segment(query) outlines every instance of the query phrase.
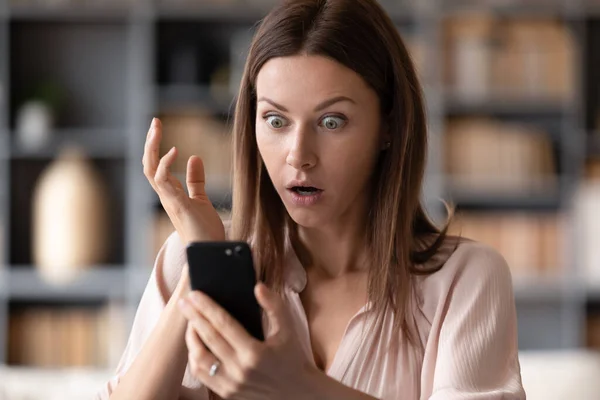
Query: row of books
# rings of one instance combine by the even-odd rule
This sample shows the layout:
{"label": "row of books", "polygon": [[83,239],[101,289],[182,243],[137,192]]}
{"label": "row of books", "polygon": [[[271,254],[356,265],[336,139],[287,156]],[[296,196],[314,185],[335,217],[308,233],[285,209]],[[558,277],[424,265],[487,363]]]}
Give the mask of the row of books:
{"label": "row of books", "polygon": [[454,188],[469,191],[480,191],[488,194],[514,192],[548,192],[556,187],[556,163],[552,142],[546,132],[534,126],[516,123],[502,122],[493,119],[481,117],[459,118],[449,120],[446,127],[445,144],[445,169]]}
{"label": "row of books", "polygon": [[446,21],[444,38],[445,42],[446,84],[454,94],[463,98],[476,99],[488,97],[569,99],[574,89],[575,41],[570,31],[562,22],[550,19],[502,19],[489,14],[459,16]]}
{"label": "row of books", "polygon": [[549,213],[502,212],[492,213],[463,212],[456,215],[451,227],[451,233],[490,245],[502,254],[513,272],[514,278],[558,277],[562,273],[565,260],[565,219],[562,214]]}
{"label": "row of books", "polygon": [[11,311],[9,320],[8,355],[8,365],[21,365],[52,368],[67,367],[86,367],[93,366],[102,367],[113,366],[123,349],[124,339],[126,333],[121,308],[112,306],[99,308],[81,307],[66,307],[31,306]]}

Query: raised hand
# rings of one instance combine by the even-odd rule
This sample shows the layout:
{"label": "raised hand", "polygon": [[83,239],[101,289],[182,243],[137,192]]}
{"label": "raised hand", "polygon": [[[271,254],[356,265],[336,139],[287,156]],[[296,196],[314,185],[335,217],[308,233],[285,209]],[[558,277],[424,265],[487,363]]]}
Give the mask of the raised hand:
{"label": "raised hand", "polygon": [[222,220],[206,194],[205,187],[205,175],[203,162],[199,157],[195,156],[190,157],[187,164],[186,179],[188,194],[179,180],[171,173],[170,168],[177,156],[177,150],[174,146],[167,154],[160,158],[159,149],[162,136],[162,123],[154,117],[147,135],[142,163],[144,168],[144,174],[155,191],[158,195],[163,206],[180,237],[185,244],[194,241],[216,241],[225,240],[225,234]]}

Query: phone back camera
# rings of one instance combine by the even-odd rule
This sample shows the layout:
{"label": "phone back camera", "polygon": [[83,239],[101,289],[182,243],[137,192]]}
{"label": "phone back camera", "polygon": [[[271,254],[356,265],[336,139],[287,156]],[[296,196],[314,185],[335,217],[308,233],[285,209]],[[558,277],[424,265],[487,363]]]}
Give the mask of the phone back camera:
{"label": "phone back camera", "polygon": [[228,249],[225,250],[225,254],[228,256],[231,256],[232,254],[232,250],[228,248]]}
{"label": "phone back camera", "polygon": [[234,252],[235,250],[235,255],[237,256],[241,255],[241,254],[243,250],[244,249],[240,246],[236,246]]}

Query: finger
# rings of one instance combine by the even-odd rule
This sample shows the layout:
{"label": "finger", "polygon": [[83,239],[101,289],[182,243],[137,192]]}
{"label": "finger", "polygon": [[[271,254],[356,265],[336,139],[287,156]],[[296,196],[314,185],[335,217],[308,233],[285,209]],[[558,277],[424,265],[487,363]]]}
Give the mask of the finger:
{"label": "finger", "polygon": [[146,137],[144,147],[146,149],[149,143],[150,139],[154,133],[156,124],[156,118],[153,118],[149,127]]}
{"label": "finger", "polygon": [[238,362],[235,353],[232,347],[223,337],[217,329],[213,326],[190,304],[188,300],[184,299],[181,303],[182,312],[187,319],[195,332],[204,344],[213,355],[224,364],[230,365],[234,365]]}
{"label": "finger", "polygon": [[210,390],[218,395],[223,399],[231,398],[230,394],[235,392],[234,387],[235,387],[233,381],[228,376],[222,364],[220,366],[217,372],[214,376],[210,376],[209,372],[212,365],[212,363],[208,365],[203,365],[192,368],[192,375],[196,378],[205,386]]}
{"label": "finger", "polygon": [[214,362],[218,361],[217,357],[210,352],[201,340],[196,331],[191,323],[188,323],[185,336],[185,340],[188,351],[188,360],[191,368],[196,371],[201,370],[209,372],[210,368]]}
{"label": "finger", "polygon": [[153,131],[147,142],[148,161],[150,166],[156,171],[160,160],[159,152],[160,150],[160,143],[162,139],[162,125],[161,121],[157,117],[153,121]]}
{"label": "finger", "polygon": [[186,331],[186,344],[188,348],[188,361],[190,370],[192,374],[209,388],[217,393],[223,393],[228,386],[228,375],[226,371],[225,366],[221,363],[215,375],[211,377],[209,373],[212,366],[218,359],[208,351],[201,341],[191,324],[188,324]]}
{"label": "finger", "polygon": [[241,324],[219,305],[204,293],[195,290],[188,295],[193,305],[197,310],[201,310],[202,315],[222,336],[233,348],[237,352],[241,354],[245,354],[257,344],[257,340],[252,337]]}
{"label": "finger", "polygon": [[147,150],[150,139],[154,132],[155,118],[153,118],[150,125],[145,139],[144,146],[144,153],[142,159],[143,164],[146,165],[147,163],[146,164],[147,154],[148,156]]}
{"label": "finger", "polygon": [[188,351],[188,357],[190,365],[194,365],[199,366],[206,362],[209,358],[211,363],[215,361],[216,357],[210,353],[210,352],[202,342],[193,327],[189,322],[188,324],[185,336],[185,340]]}
{"label": "finger", "polygon": [[196,156],[191,156],[188,161],[186,176],[186,182],[190,198],[199,198],[206,197],[205,188],[205,174],[203,162],[201,158]]}
{"label": "finger", "polygon": [[171,175],[170,168],[177,156],[177,151],[176,147],[172,147],[160,160],[155,176],[155,180],[156,184],[161,191],[166,190],[170,194],[177,194],[177,182],[176,178]]}
{"label": "finger", "polygon": [[223,399],[231,398],[231,394],[236,393],[234,380],[230,378],[228,371],[223,364],[220,364],[216,374],[210,376],[210,370],[214,361],[206,361],[201,364],[195,365],[190,364],[191,371],[194,377],[210,390],[218,395]]}
{"label": "finger", "polygon": [[259,304],[264,310],[267,315],[269,321],[270,331],[274,333],[279,333],[286,332],[285,329],[290,326],[288,319],[287,311],[280,296],[275,292],[271,290],[263,283],[258,283],[255,287],[255,296]]}
{"label": "finger", "polygon": [[152,187],[156,190],[154,179],[155,174],[157,166],[157,162],[153,163],[151,161],[150,148],[150,144],[155,133],[156,129],[156,119],[157,118],[153,119],[147,134],[146,139],[144,146],[144,153],[142,159],[144,174],[149,181]]}

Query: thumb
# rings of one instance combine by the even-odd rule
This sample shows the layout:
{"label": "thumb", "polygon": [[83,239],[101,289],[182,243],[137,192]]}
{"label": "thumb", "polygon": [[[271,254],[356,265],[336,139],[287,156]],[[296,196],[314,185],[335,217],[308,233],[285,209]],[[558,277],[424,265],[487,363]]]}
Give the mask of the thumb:
{"label": "thumb", "polygon": [[255,287],[255,295],[259,304],[265,310],[269,322],[270,328],[269,330],[275,334],[280,333],[289,325],[287,322],[287,316],[282,299],[277,293],[271,290],[263,283],[258,283]]}
{"label": "thumb", "polygon": [[189,195],[191,198],[206,197],[205,188],[205,177],[204,166],[202,161],[200,157],[196,156],[193,156],[189,158],[187,165],[186,178],[186,183],[188,190]]}

